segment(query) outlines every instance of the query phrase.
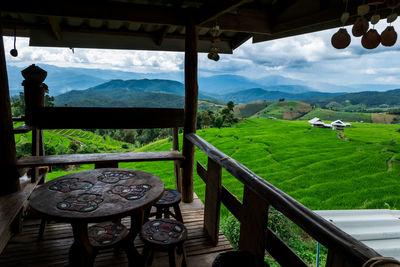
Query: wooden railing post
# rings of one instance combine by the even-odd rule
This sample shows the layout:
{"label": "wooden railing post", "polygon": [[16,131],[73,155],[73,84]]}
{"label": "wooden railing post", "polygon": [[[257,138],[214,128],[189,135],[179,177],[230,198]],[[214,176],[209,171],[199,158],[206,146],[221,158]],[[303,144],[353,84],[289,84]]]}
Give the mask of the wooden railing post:
{"label": "wooden railing post", "polygon": [[11,193],[16,192],[20,189],[19,176],[16,166],[16,152],[13,128],[10,99],[5,57],[1,25],[0,28],[0,168],[1,172],[0,185],[0,195],[5,195]]}
{"label": "wooden railing post", "polygon": [[[198,79],[197,74],[198,54],[197,56],[198,48],[198,28],[195,24],[192,16],[186,25],[185,46],[185,98],[184,131],[184,135],[196,132],[197,109],[198,99]],[[184,160],[182,174],[182,201],[188,203],[193,202],[193,181],[194,157],[195,147],[190,141],[184,138],[182,152],[185,158]]]}
{"label": "wooden railing post", "polygon": [[[26,124],[33,126],[32,133],[32,156],[44,156],[44,149],[43,130],[39,129],[35,124],[33,120],[34,114],[38,108],[44,107],[44,94],[47,89],[47,85],[43,83],[48,73],[39,67],[33,64],[22,71],[22,74],[25,79],[22,84],[24,86],[25,114]],[[39,175],[39,168],[37,167],[32,168],[31,181],[34,182],[38,179]]]}
{"label": "wooden railing post", "polygon": [[243,211],[241,224],[240,228],[239,249],[248,251],[252,253],[261,259],[263,259],[265,252],[265,236],[267,227],[268,213],[268,204],[265,200],[260,197],[249,188],[246,186],[244,187],[243,202]]}
{"label": "wooden railing post", "polygon": [[212,242],[215,247],[218,242],[219,229],[220,217],[221,193],[221,188],[222,170],[221,166],[214,161],[210,158],[208,158],[208,165],[206,186],[205,199],[204,222],[204,227],[206,231],[210,237]]}
{"label": "wooden railing post", "polygon": [[[174,163],[174,168],[175,180],[176,190],[180,192],[182,192],[182,188],[181,163],[179,160],[175,160]],[[180,151],[179,144],[179,140],[178,129],[179,128],[176,127],[172,128],[173,146],[173,150],[178,151]]]}

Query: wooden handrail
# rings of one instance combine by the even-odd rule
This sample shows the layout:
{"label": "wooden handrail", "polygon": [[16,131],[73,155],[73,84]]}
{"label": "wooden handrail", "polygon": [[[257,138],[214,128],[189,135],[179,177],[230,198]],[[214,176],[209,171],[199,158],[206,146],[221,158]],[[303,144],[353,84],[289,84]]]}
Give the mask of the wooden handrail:
{"label": "wooden handrail", "polygon": [[160,161],[177,160],[183,160],[184,158],[182,154],[178,151],[171,150],[173,151],[161,151],[139,152],[106,153],[82,154],[51,155],[43,156],[29,156],[20,158],[17,162],[17,166],[21,168],[26,167],[51,166],[60,165],[90,164],[98,164],[126,162]]}
{"label": "wooden handrail", "polygon": [[32,114],[26,119],[26,124],[34,126],[40,129],[133,129],[156,128],[161,128],[182,127],[184,119],[184,109],[162,108],[111,108],[77,107],[39,107],[32,110]]}
{"label": "wooden handrail", "polygon": [[364,262],[371,258],[380,256],[379,254],[351,236],[344,232],[309,209],[285,193],[254,173],[246,167],[223,153],[196,134],[192,133],[184,137],[194,144],[216,163],[225,169],[232,175],[280,212],[299,226],[315,239],[329,249],[338,252],[355,265],[361,266]]}

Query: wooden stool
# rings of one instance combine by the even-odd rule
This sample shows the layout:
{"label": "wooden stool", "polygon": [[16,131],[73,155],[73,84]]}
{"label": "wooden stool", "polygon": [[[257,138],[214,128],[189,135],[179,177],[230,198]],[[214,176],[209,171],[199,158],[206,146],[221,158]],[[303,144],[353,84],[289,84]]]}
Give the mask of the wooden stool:
{"label": "wooden stool", "polygon": [[128,261],[129,266],[133,266],[132,244],[128,239],[129,231],[125,226],[120,223],[108,222],[104,222],[93,225],[88,228],[88,238],[89,242],[93,247],[93,258],[97,255],[99,251],[105,249],[114,248],[114,253],[117,254],[119,249],[123,249],[127,255]]}
{"label": "wooden stool", "polygon": [[146,266],[150,266],[154,256],[154,251],[159,251],[168,252],[169,258],[169,267],[187,266],[186,252],[184,246],[184,242],[187,236],[187,231],[185,227],[182,223],[175,220],[167,219],[156,219],[148,222],[143,225],[140,235],[144,243],[143,258],[145,262]]}
{"label": "wooden stool", "polygon": [[[154,205],[156,208],[156,213],[155,213],[157,220],[163,217],[164,214],[164,218],[170,218],[170,216],[183,223],[183,220],[179,205],[181,201],[181,195],[178,191],[171,189],[166,188],[163,195],[159,201]],[[174,214],[170,210],[171,206],[174,210]],[[149,215],[151,216],[150,217],[154,215],[154,213]]]}

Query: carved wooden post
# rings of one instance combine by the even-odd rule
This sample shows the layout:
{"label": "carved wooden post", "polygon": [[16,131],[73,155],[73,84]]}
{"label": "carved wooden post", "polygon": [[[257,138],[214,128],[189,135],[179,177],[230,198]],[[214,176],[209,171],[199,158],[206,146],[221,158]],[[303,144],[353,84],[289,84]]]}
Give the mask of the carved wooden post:
{"label": "carved wooden post", "polygon": [[16,167],[16,152],[13,128],[12,117],[7,74],[5,57],[4,53],[3,38],[1,34],[2,30],[0,26],[0,168],[1,172],[0,179],[0,196],[18,191],[20,187],[19,178],[19,174]]}
{"label": "carved wooden post", "polygon": [[[196,132],[197,107],[198,101],[198,82],[197,71],[198,57],[197,53],[198,49],[198,28],[194,23],[193,19],[190,19],[188,24],[186,25],[185,48],[185,103],[184,126],[184,134],[192,133]],[[193,144],[184,138],[182,152],[185,158],[184,160],[182,174],[182,201],[188,203],[193,201],[193,180],[194,158],[194,153],[195,149]]]}
{"label": "carved wooden post", "polygon": [[[37,128],[35,121],[35,111],[36,109],[44,106],[44,94],[47,89],[47,85],[43,83],[48,73],[39,67],[33,64],[22,71],[22,74],[25,79],[22,84],[24,87],[25,111],[25,116],[26,124],[33,126],[32,133],[32,155],[35,156],[44,155],[44,150],[43,131]],[[32,170],[32,174],[31,179],[34,183],[39,176],[39,168],[35,166]]]}
{"label": "carved wooden post", "polygon": [[265,252],[265,235],[267,227],[268,205],[266,201],[261,198],[256,194],[249,188],[246,186],[244,187],[243,202],[243,214],[240,229],[239,250],[246,250],[252,253],[261,259],[263,259]]}

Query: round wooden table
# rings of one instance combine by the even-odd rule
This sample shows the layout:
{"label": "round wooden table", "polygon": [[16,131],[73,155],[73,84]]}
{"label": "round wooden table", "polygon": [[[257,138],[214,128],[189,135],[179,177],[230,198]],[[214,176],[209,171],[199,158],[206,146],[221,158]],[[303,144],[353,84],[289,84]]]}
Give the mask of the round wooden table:
{"label": "round wooden table", "polygon": [[74,242],[70,249],[70,266],[89,266],[93,265],[96,250],[88,240],[88,223],[111,221],[117,221],[123,217],[131,216],[131,228],[129,232],[127,254],[131,266],[135,260],[139,261],[139,254],[133,245],[133,241],[139,232],[143,223],[145,209],[149,208],[161,198],[164,190],[164,184],[159,178],[149,173],[135,170],[112,168],[104,168],[85,171],[64,175],[45,184],[34,190],[30,198],[30,208],[47,219],[52,220],[71,223],[73,230]]}

